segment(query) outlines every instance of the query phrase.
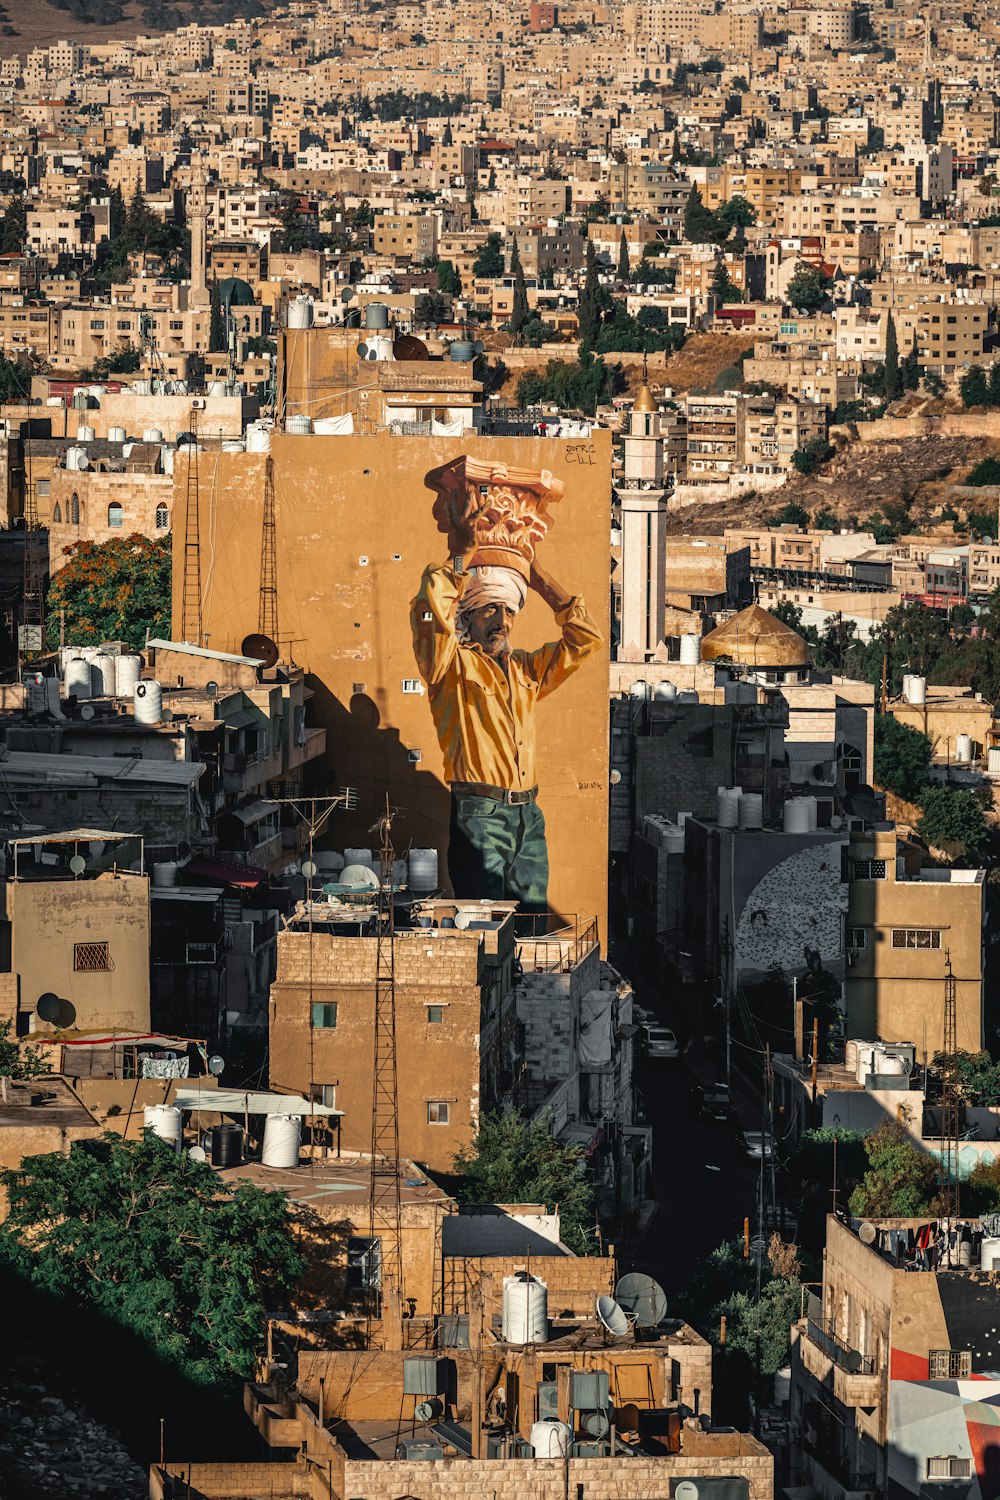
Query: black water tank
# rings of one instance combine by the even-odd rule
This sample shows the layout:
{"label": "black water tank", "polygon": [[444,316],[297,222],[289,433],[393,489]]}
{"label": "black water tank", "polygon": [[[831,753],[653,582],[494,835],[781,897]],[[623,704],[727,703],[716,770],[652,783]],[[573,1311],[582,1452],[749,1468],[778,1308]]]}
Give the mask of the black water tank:
{"label": "black water tank", "polygon": [[243,1129],[239,1125],[228,1123],[213,1127],[211,1133],[211,1163],[213,1167],[226,1168],[239,1165],[243,1154]]}

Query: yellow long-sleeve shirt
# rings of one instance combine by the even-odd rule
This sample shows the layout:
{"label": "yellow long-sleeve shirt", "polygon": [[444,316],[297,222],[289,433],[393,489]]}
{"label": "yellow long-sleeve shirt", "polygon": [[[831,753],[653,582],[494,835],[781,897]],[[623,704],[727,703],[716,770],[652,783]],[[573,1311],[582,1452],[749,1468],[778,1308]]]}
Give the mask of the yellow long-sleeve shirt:
{"label": "yellow long-sleeve shirt", "polygon": [[562,637],[533,651],[511,650],[505,669],[477,646],[459,643],[455,621],[467,576],[457,574],[450,564],[427,567],[410,611],[416,661],[428,691],[429,702],[445,762],[445,778],[450,782],[478,782],[520,792],[537,786],[534,708],[537,700],[551,693],[603,644],[603,636],[579,595],[572,598],[567,608],[554,615]]}

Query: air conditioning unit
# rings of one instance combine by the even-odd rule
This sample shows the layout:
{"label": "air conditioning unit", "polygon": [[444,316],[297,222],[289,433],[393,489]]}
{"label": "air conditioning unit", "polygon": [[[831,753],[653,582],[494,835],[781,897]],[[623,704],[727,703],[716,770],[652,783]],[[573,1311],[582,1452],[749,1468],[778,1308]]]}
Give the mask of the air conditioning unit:
{"label": "air conditioning unit", "polygon": [[202,410],[206,408],[206,400],[203,398],[194,398],[191,404],[193,410]]}

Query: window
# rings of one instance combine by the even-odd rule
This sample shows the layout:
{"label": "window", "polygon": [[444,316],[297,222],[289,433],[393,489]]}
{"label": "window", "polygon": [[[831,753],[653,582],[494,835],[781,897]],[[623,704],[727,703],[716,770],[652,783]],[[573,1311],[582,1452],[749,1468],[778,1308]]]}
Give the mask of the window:
{"label": "window", "polygon": [[51,482],[49,479],[41,479],[37,481],[37,494],[39,498],[50,496]]}
{"label": "window", "polygon": [[891,946],[895,949],[940,949],[941,943],[941,935],[940,930],[928,929],[894,929],[892,931]]}
{"label": "window", "polygon": [[852,875],[855,880],[886,880],[886,861],[882,859],[857,859],[852,862]]}
{"label": "window", "polygon": [[62,521],[62,516],[60,503],[56,500],[53,510],[52,516],[53,522],[58,523]]}
{"label": "window", "polygon": [[112,502],[108,507],[108,527],[114,529],[121,529],[123,525],[123,509],[120,503]]}
{"label": "window", "polygon": [[428,1124],[449,1125],[450,1107],[448,1102],[442,1101],[428,1101],[427,1106],[427,1120]]}
{"label": "window", "polygon": [[929,1350],[929,1372],[931,1380],[958,1379],[971,1377],[971,1350]]}
{"label": "window", "polygon": [[319,1029],[333,1029],[337,1026],[338,1014],[338,1002],[312,1002],[312,1027]]}
{"label": "window", "polygon": [[110,956],[109,943],[105,942],[91,942],[74,944],[74,971],[79,972],[110,972],[113,967]]}
{"label": "window", "polygon": [[332,1110],[336,1108],[336,1084],[322,1084],[312,1083],[310,1090],[310,1100]]}
{"label": "window", "polygon": [[419,694],[422,690],[422,685],[420,679],[402,679],[402,692],[405,694]]}
{"label": "window", "polygon": [[427,1022],[430,1024],[441,1024],[443,1021],[443,1007],[439,1005],[427,1005]]}
{"label": "window", "polygon": [[927,1479],[966,1479],[970,1478],[971,1459],[948,1456],[946,1457],[931,1457],[927,1459]]}
{"label": "window", "polygon": [[160,504],[156,507],[155,518],[156,530],[164,530],[168,528],[169,524],[169,513],[166,504]]}
{"label": "window", "polygon": [[78,494],[74,492],[71,497],[70,512],[70,519],[72,524],[80,524],[80,507]]}
{"label": "window", "polygon": [[861,950],[867,948],[867,929],[860,927],[848,927],[846,930],[846,946],[848,950]]}
{"label": "window", "polygon": [[352,1291],[360,1291],[381,1285],[381,1243],[378,1237],[349,1236],[347,1247],[347,1288]]}

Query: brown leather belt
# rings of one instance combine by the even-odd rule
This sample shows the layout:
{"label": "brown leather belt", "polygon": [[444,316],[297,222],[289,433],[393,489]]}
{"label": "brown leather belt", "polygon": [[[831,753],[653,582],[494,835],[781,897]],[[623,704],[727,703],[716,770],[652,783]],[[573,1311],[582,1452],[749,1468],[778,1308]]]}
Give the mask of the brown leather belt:
{"label": "brown leather belt", "polygon": [[528,805],[537,799],[537,787],[522,791],[509,790],[490,785],[477,783],[455,782],[450,784],[453,794],[461,796],[476,796],[488,798],[507,806],[519,806]]}

